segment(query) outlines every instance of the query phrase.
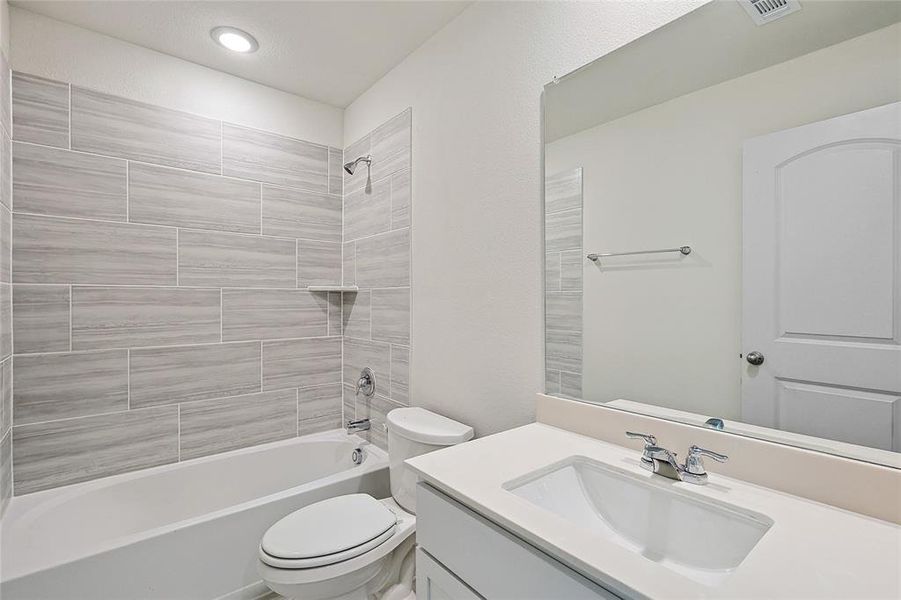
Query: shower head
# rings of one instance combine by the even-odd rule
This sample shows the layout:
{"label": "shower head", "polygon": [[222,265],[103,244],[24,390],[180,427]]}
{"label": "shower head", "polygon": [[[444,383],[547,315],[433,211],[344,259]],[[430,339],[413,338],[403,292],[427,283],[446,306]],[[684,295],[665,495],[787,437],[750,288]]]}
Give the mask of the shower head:
{"label": "shower head", "polygon": [[344,164],[343,168],[349,175],[353,175],[355,170],[357,166],[360,162],[365,162],[370,167],[372,160],[371,155],[367,155],[359,157],[353,161],[348,163]]}

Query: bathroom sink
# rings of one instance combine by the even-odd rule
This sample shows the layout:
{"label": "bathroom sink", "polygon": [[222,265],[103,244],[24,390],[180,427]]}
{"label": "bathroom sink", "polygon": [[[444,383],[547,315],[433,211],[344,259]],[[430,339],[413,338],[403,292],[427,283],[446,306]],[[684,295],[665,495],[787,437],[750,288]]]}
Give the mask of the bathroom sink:
{"label": "bathroom sink", "polygon": [[505,489],[535,505],[697,582],[710,586],[717,585],[739,566],[773,524],[773,520],[761,515],[684,490],[685,485],[658,476],[644,477],[583,457],[571,457],[504,484]]}

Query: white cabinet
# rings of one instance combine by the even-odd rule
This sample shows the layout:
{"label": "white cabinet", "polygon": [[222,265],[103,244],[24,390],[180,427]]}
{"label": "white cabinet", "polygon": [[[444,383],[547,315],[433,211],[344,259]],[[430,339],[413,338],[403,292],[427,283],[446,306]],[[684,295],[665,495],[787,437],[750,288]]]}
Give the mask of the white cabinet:
{"label": "white cabinet", "polygon": [[[565,565],[428,485],[420,483],[417,489],[417,538],[420,548],[417,554],[417,597],[445,600],[470,600],[477,597],[492,600],[588,600],[613,599],[618,597]],[[434,587],[429,593],[421,580],[424,566],[427,577],[434,578]]]}
{"label": "white cabinet", "polygon": [[437,562],[420,547],[416,552],[416,600],[484,600],[480,596],[459,579]]}

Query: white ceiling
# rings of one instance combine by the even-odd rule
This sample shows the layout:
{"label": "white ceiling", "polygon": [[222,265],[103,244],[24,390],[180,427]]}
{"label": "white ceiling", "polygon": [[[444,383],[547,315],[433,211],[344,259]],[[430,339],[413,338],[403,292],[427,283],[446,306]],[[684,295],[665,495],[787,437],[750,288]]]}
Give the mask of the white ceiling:
{"label": "white ceiling", "polygon": [[823,1],[801,0],[802,10],[762,26],[757,26],[739,4],[734,2],[711,2],[562,78],[557,84],[546,86],[545,109],[545,141],[550,142],[700,89],[771,66],[901,21],[901,3],[897,0],[841,0]]}
{"label": "white ceiling", "polygon": [[[12,0],[15,6],[298,95],[344,108],[426,40],[464,10],[471,1],[319,1],[181,1],[135,0],[127,2],[104,0],[67,1]],[[235,26],[251,33],[260,42],[260,48],[255,54],[241,55],[230,52],[212,42],[208,31],[219,25]]]}

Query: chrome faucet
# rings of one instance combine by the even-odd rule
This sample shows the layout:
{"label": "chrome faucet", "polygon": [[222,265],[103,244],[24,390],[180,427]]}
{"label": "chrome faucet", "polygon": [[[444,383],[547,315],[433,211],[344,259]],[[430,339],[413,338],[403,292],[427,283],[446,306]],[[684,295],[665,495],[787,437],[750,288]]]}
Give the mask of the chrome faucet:
{"label": "chrome faucet", "polygon": [[727,462],[728,456],[693,445],[689,448],[688,455],[684,464],[680,465],[676,454],[662,447],[658,446],[656,437],[649,434],[626,432],[627,437],[644,440],[645,444],[641,458],[641,467],[656,474],[675,480],[701,485],[706,485],[708,478],[703,461],[704,455],[720,462]]}
{"label": "chrome faucet", "polygon": [[355,432],[362,431],[366,431],[370,429],[371,425],[369,417],[364,419],[352,420],[348,420],[346,423],[345,428],[348,434],[349,435]]}

